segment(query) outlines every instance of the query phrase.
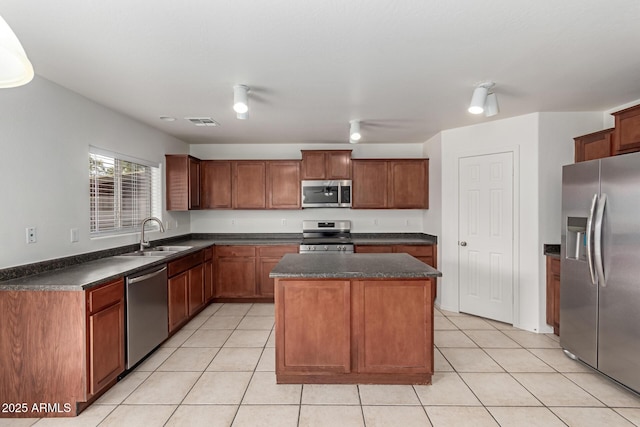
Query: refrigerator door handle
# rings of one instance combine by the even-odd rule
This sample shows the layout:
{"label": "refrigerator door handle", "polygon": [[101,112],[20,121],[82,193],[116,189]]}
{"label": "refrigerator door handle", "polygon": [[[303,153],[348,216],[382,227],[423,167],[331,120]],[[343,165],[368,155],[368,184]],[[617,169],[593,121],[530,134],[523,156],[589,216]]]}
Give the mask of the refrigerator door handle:
{"label": "refrigerator door handle", "polygon": [[606,284],[602,253],[602,229],[605,206],[607,199],[607,195],[603,193],[600,198],[596,212],[594,231],[594,254],[596,271],[597,273],[599,282],[602,287],[606,287]]}
{"label": "refrigerator door handle", "polygon": [[593,233],[593,222],[597,203],[598,199],[598,195],[594,194],[589,214],[587,221],[586,230],[586,252],[591,281],[593,285],[597,285],[597,278],[594,266],[594,260],[592,239]]}

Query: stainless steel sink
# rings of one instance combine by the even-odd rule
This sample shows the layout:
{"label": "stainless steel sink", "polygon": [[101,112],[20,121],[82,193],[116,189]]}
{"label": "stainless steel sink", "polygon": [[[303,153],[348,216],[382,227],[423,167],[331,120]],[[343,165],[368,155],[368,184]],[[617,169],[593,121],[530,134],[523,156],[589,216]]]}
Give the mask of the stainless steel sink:
{"label": "stainless steel sink", "polygon": [[157,250],[146,250],[142,251],[138,251],[126,253],[119,256],[133,257],[131,256],[150,257],[157,257],[162,258],[176,253],[179,251]]}
{"label": "stainless steel sink", "polygon": [[175,252],[179,252],[185,250],[191,249],[193,247],[191,246],[177,246],[165,245],[163,246],[158,246],[151,248],[145,250],[148,251],[159,251],[166,252],[164,251]]}

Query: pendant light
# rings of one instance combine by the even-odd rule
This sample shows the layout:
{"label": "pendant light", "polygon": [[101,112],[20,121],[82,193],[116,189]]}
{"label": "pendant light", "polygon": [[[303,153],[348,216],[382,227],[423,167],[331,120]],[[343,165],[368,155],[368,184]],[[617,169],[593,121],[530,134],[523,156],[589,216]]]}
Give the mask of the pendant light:
{"label": "pendant light", "polygon": [[0,16],[0,88],[10,88],[20,86],[28,83],[34,78],[34,70],[21,44],[15,34],[3,18]]}
{"label": "pendant light", "polygon": [[360,127],[360,122],[357,120],[352,120],[348,123],[350,123],[350,127],[349,142],[352,143],[357,143],[359,142],[361,138]]}

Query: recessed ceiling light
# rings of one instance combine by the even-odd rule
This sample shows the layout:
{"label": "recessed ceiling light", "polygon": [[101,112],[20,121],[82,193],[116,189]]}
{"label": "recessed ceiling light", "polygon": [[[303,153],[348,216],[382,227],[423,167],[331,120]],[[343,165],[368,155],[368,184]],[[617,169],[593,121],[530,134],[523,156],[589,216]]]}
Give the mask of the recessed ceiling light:
{"label": "recessed ceiling light", "polygon": [[175,121],[176,119],[175,117],[167,116],[160,116],[159,118],[164,121],[171,122]]}

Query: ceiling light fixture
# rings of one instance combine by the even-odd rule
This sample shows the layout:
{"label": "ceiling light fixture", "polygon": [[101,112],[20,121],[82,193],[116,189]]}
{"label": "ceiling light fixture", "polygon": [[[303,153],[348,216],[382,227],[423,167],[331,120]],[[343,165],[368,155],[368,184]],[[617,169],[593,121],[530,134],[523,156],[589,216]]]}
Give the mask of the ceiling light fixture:
{"label": "ceiling light fixture", "polygon": [[479,114],[483,113],[485,109],[485,105],[487,98],[489,94],[489,90],[495,86],[495,83],[491,82],[486,82],[478,85],[474,91],[472,97],[470,105],[468,109],[469,113],[474,114]]}
{"label": "ceiling light fixture", "polygon": [[499,113],[499,107],[497,99],[497,95],[494,93],[489,93],[485,102],[484,111],[485,116],[487,117],[491,117]]}
{"label": "ceiling light fixture", "polygon": [[28,83],[33,79],[34,75],[33,67],[26,54],[21,44],[16,36],[4,19],[0,16],[0,88],[10,88],[20,86]]}
{"label": "ceiling light fixture", "polygon": [[236,85],[233,87],[234,91],[234,101],[233,108],[236,113],[238,119],[248,119],[248,97],[249,87],[245,85]]}
{"label": "ceiling light fixture", "polygon": [[352,120],[348,123],[350,123],[350,127],[349,142],[351,143],[355,143],[359,142],[361,138],[360,127],[360,121],[356,120]]}

